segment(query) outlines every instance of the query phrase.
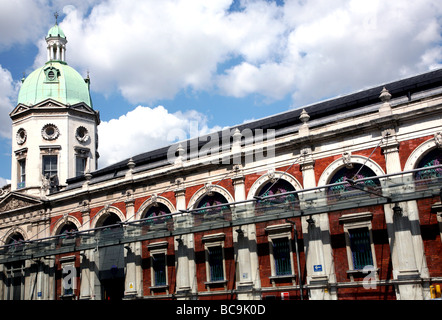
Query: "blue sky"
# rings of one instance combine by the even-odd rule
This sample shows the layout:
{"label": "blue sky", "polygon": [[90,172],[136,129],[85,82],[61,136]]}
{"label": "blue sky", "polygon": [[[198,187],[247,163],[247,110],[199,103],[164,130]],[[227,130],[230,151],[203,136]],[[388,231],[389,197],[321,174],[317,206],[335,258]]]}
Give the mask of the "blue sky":
{"label": "blue sky", "polygon": [[95,0],[74,1],[64,0],[0,0],[0,186],[10,179],[11,153],[11,124],[8,114],[15,107],[21,78],[45,63],[46,57],[44,37],[55,21],[53,12],[60,12],[58,20],[68,39],[66,61],[84,76],[89,72],[94,108],[100,111],[100,167],[173,142],[173,134],[177,129],[190,135],[190,123],[197,123],[201,134],[282,112],[333,97],[346,94],[441,67],[442,57],[442,2],[438,0],[391,0],[387,1],[339,0],[266,1],[262,0],[133,0],[129,1]]}

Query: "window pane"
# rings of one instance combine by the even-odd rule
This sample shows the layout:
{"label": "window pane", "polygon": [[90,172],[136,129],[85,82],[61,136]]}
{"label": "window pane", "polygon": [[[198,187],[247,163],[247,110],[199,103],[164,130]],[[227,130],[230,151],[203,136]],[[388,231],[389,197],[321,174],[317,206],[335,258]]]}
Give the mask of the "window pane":
{"label": "window pane", "polygon": [[76,157],[76,176],[79,176],[84,175],[86,167],[86,158],[80,157]]}
{"label": "window pane", "polygon": [[290,253],[289,238],[282,238],[280,239],[275,239],[271,242],[273,242],[273,253],[275,264],[275,271],[276,275],[292,275],[291,264]]}
{"label": "window pane", "polygon": [[57,173],[57,157],[56,155],[54,156],[43,156],[43,174],[45,175],[49,174],[49,176],[56,175]]}
{"label": "window pane", "polygon": [[223,263],[222,247],[221,246],[217,246],[215,247],[209,247],[208,249],[209,257],[210,277],[210,281],[219,281],[224,280]]}
{"label": "window pane", "polygon": [[153,256],[153,265],[155,282],[155,286],[164,285],[166,285],[166,273],[165,254],[156,254],[154,255]]}
{"label": "window pane", "polygon": [[371,250],[371,246],[369,232],[368,228],[360,228],[356,229],[349,229],[350,246],[352,253],[354,269],[356,270],[360,270],[367,266],[373,266],[373,259]]}

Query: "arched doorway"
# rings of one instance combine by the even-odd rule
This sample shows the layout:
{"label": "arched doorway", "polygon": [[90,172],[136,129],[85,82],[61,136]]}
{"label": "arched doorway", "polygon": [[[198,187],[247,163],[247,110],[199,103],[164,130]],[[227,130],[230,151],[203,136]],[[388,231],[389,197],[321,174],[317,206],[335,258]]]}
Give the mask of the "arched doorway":
{"label": "arched doorway", "polygon": [[97,224],[101,228],[97,231],[98,237],[104,246],[100,247],[98,251],[99,270],[98,274],[101,286],[101,296],[102,300],[121,300],[124,296],[124,287],[125,279],[124,270],[125,264],[124,249],[124,245],[112,245],[106,246],[106,244],[111,242],[121,236],[123,231],[122,227],[118,223],[122,221],[117,214],[110,212],[100,219]]}
{"label": "arched doorway", "polygon": [[[5,264],[5,269],[6,276],[5,280],[6,286],[6,300],[22,300],[24,295],[25,273],[25,266],[24,261],[16,261],[9,263]],[[6,245],[10,245],[9,250],[12,253],[17,253],[23,249],[23,245],[24,239],[23,235],[19,232],[14,232],[9,236],[5,242]]]}

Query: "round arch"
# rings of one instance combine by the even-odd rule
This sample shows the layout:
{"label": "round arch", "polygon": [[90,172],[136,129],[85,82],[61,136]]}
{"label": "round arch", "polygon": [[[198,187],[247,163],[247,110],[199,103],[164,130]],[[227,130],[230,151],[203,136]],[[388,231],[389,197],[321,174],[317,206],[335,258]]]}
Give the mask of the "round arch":
{"label": "round arch", "polygon": [[218,193],[224,197],[227,201],[229,203],[234,202],[234,198],[233,197],[225,188],[221,187],[222,186],[208,184],[204,187],[201,188],[197,191],[196,191],[192,197],[189,202],[189,206],[188,207],[192,209],[196,209],[198,204],[207,193],[210,188],[210,192]]}
{"label": "round arch", "polygon": [[415,148],[408,158],[404,166],[404,171],[412,170],[416,168],[421,160],[430,152],[434,150],[438,147],[434,138],[421,143],[416,149]]}
{"label": "round arch", "polygon": [[[345,166],[345,164],[342,157],[341,157],[330,164],[324,171],[321,175],[318,181],[318,186],[326,185],[330,183],[330,181],[339,170]],[[377,163],[370,159],[366,157],[357,155],[352,155],[349,161],[350,163],[364,165],[375,173],[376,176],[380,176],[385,174],[384,170]]]}
{"label": "round arch", "polygon": [[168,209],[170,213],[172,213],[176,212],[176,210],[173,204],[167,199],[163,197],[159,196],[152,196],[152,197],[144,201],[138,210],[136,215],[138,218],[136,219],[141,219],[145,218],[146,213],[148,212],[151,207],[158,203],[164,205]]}
{"label": "round arch", "polygon": [[56,223],[54,226],[53,231],[53,235],[58,235],[63,232],[62,231],[64,227],[70,224],[74,225],[77,230],[79,230],[81,226],[80,222],[73,216],[68,215],[68,216],[60,218]]}
{"label": "round arch", "polygon": [[121,221],[125,221],[125,217],[123,213],[117,208],[113,206],[109,206],[102,209],[98,212],[91,223],[91,229],[92,229],[103,226],[104,222],[112,215],[114,215]]}
{"label": "round arch", "polygon": [[2,240],[3,244],[6,245],[10,243],[11,241],[16,239],[16,235],[18,237],[20,237],[25,241],[29,240],[28,239],[27,234],[21,227],[13,227],[5,234]]}
{"label": "round arch", "polygon": [[254,196],[257,196],[264,186],[270,182],[274,179],[281,179],[289,183],[296,191],[302,189],[302,187],[298,180],[291,175],[290,174],[278,171],[273,172],[275,173],[269,173],[264,175],[260,177],[254,182],[249,191],[248,194],[247,198],[248,200],[253,199]]}

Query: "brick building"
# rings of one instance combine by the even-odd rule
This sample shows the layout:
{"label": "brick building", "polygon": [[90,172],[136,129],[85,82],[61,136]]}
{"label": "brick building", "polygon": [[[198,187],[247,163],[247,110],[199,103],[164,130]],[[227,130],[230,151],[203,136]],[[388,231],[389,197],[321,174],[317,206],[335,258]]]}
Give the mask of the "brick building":
{"label": "brick building", "polygon": [[441,204],[442,140],[442,70],[437,70],[307,106],[141,154],[102,169],[97,169],[99,113],[92,108],[89,92],[89,79],[84,79],[64,61],[67,38],[56,24],[47,34],[48,62],[24,80],[16,106],[10,115],[13,122],[11,185],[2,189],[0,195],[0,299],[52,299],[317,299],[431,299],[433,288],[442,283],[442,208]]}

